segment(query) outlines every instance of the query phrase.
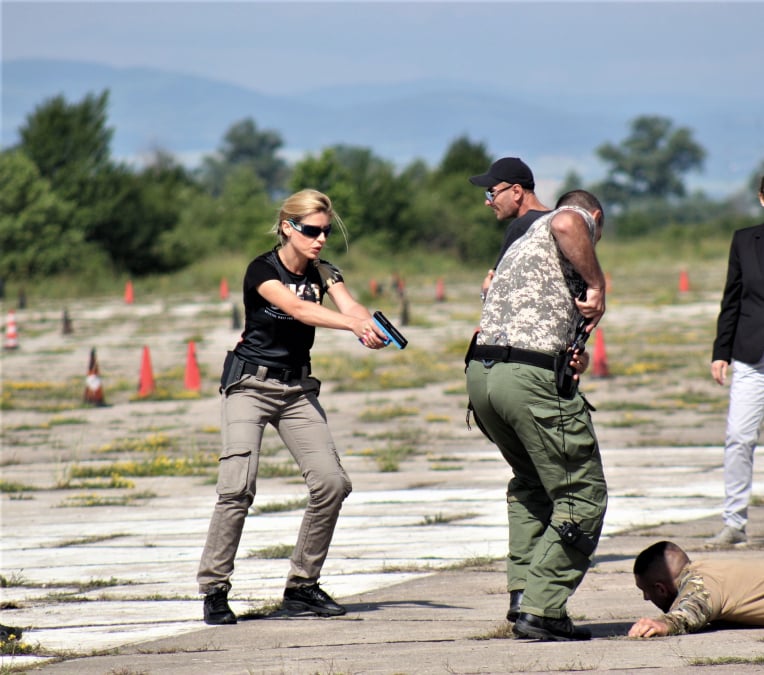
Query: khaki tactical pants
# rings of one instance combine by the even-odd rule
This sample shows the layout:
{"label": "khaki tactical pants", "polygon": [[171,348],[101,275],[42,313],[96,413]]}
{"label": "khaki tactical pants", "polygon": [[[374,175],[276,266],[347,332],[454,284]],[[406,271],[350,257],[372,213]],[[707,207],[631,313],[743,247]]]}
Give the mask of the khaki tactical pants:
{"label": "khaki tactical pants", "polygon": [[552,526],[560,527],[565,521],[578,523],[584,533],[596,544],[601,533],[607,502],[607,490],[599,449],[586,403],[577,392],[570,400],[558,396],[552,371],[519,363],[499,363],[487,368],[482,362],[472,360],[467,369],[468,394],[476,413],[515,474],[508,484],[509,553],[507,560],[508,590],[524,590],[522,612],[553,618],[566,617],[566,601],[581,582],[591,562],[590,557],[563,541]]}
{"label": "khaki tactical pants", "polygon": [[309,491],[309,498],[291,560],[287,587],[309,585],[317,582],[330,545],[342,503],[353,488],[342,466],[326,422],[326,416],[318,401],[319,380],[309,377],[284,383],[273,379],[259,380],[253,375],[245,375],[241,381],[230,386],[223,396],[221,429],[223,440],[217,487],[218,499],[214,509],[197,577],[200,592],[205,594],[218,589],[230,590],[235,557],[248,511],[255,497],[260,446],[266,424],[272,424],[298,464]]}

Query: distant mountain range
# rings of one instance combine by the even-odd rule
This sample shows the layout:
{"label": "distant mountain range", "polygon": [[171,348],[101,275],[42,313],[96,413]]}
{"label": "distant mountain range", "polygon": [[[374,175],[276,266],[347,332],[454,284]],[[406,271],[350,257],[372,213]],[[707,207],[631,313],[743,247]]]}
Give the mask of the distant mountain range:
{"label": "distant mountain range", "polygon": [[642,114],[658,114],[670,117],[676,125],[691,127],[695,138],[708,152],[704,174],[688,177],[688,183],[717,196],[740,189],[764,159],[764,112],[759,94],[751,92],[751,100],[684,99],[617,97],[583,91],[576,96],[504,95],[478,88],[468,83],[434,81],[376,86],[346,86],[323,89],[292,96],[273,96],[208,78],[149,68],[119,68],[97,64],[52,60],[16,60],[2,63],[2,147],[18,142],[18,129],[36,106],[61,93],[70,102],[79,102],[85,95],[110,89],[109,125],[115,129],[112,150],[115,157],[135,162],[156,148],[169,151],[186,164],[194,165],[200,156],[214,152],[230,125],[250,116],[260,129],[273,129],[283,137],[285,157],[292,160],[336,143],[368,147],[381,157],[402,166],[417,157],[435,165],[453,140],[465,133],[471,140],[484,142],[491,153],[521,155],[534,169],[541,183],[560,180],[573,168],[588,182],[602,178],[602,168],[595,159],[594,148],[605,142],[619,143],[629,132],[629,121]]}

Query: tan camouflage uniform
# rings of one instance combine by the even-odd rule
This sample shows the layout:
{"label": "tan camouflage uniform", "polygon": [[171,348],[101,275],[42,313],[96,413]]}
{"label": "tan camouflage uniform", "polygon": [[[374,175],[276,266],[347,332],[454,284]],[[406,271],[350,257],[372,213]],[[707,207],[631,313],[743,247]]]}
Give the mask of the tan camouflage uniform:
{"label": "tan camouflage uniform", "polygon": [[749,625],[764,626],[764,564],[759,560],[710,560],[693,562],[684,567],[676,582],[678,594],[669,611],[656,619],[667,624],[669,628],[668,635],[674,635],[696,632],[712,621],[721,620]]}

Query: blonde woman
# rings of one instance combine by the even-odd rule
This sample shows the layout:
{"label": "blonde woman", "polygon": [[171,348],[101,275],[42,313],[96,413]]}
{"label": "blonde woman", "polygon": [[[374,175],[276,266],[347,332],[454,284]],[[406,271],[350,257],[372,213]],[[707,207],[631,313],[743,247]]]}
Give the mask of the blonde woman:
{"label": "blonde woman", "polygon": [[[204,595],[204,621],[209,624],[232,624],[238,621],[228,602],[235,557],[246,517],[255,496],[260,446],[265,425],[272,424],[298,464],[308,488],[309,498],[291,560],[283,601],[285,611],[309,612],[322,616],[339,616],[346,611],[317,584],[342,504],[352,485],[342,466],[318,398],[320,381],[311,376],[310,352],[317,327],[351,331],[370,350],[385,346],[385,336],[377,327],[369,311],[352,297],[338,268],[319,257],[334,227],[346,232],[327,195],[307,188],[288,197],[282,204],[274,230],[279,242],[274,249],[258,256],[247,266],[243,286],[245,324],[241,339],[233,351],[228,353],[221,378],[222,408],[222,442],[217,489],[218,494],[198,572],[199,591]],[[336,310],[321,305],[326,294],[333,300]]]}

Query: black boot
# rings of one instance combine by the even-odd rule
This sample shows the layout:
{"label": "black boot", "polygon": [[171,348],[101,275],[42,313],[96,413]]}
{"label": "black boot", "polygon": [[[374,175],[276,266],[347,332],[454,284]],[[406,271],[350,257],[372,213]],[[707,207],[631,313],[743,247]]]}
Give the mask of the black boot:
{"label": "black boot", "polygon": [[227,590],[218,590],[206,595],[204,599],[204,622],[210,625],[215,625],[236,624],[237,620],[236,616],[231,609],[227,600]]}
{"label": "black boot", "polygon": [[514,590],[510,592],[510,600],[509,609],[507,615],[507,620],[511,622],[516,622],[520,613],[520,609],[523,597],[523,590]]}
{"label": "black boot", "polygon": [[298,613],[308,611],[323,617],[345,615],[346,609],[337,603],[324,591],[316,584],[308,586],[293,587],[285,589],[282,606],[284,610]]}
{"label": "black boot", "polygon": [[514,626],[514,631],[519,637],[535,639],[546,641],[563,641],[586,640],[591,639],[591,633],[588,629],[575,627],[571,620],[567,617],[559,619],[555,619],[547,617],[541,617],[527,613],[521,613]]}

